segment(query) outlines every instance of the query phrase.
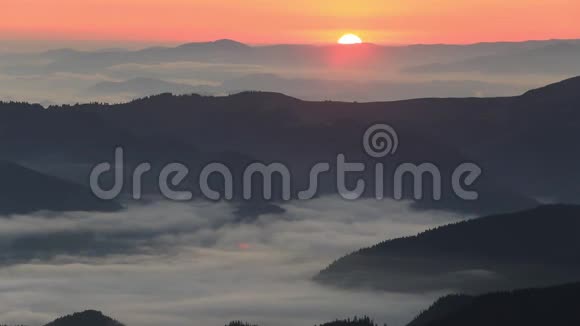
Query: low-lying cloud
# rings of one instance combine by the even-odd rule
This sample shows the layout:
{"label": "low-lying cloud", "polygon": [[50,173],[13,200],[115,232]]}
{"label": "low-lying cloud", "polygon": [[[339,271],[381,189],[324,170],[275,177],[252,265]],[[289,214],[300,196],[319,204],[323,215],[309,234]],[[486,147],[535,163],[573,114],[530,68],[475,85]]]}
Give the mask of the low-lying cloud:
{"label": "low-lying cloud", "polygon": [[450,214],[413,211],[405,202],[365,200],[351,203],[331,196],[307,202],[292,202],[284,204],[285,214],[263,215],[250,222],[240,222],[234,213],[237,208],[227,203],[198,202],[193,205],[161,202],[143,206],[132,206],[125,212],[101,214],[75,213],[59,215],[38,214],[0,219],[1,246],[6,254],[0,273],[0,321],[37,325],[63,314],[90,308],[99,309],[131,325],[221,325],[232,319],[242,319],[266,325],[313,325],[324,321],[356,314],[368,314],[392,325],[402,325],[430,303],[437,295],[355,292],[325,288],[311,282],[310,277],[333,260],[351,251],[390,238],[414,234],[428,228],[446,223],[454,219]]}

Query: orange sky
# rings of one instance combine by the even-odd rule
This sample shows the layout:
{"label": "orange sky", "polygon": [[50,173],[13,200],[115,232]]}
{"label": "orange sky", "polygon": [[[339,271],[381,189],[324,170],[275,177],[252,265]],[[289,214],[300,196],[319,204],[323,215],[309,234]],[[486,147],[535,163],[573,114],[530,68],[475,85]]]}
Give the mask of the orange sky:
{"label": "orange sky", "polygon": [[325,0],[126,0],[1,0],[0,23],[0,40],[115,40],[179,42],[212,40],[222,38],[230,38],[249,43],[326,43],[336,41],[342,33],[351,32],[358,34],[367,42],[380,43],[467,43],[489,41],[560,38],[580,38],[580,1],[574,0],[370,0],[363,1]]}

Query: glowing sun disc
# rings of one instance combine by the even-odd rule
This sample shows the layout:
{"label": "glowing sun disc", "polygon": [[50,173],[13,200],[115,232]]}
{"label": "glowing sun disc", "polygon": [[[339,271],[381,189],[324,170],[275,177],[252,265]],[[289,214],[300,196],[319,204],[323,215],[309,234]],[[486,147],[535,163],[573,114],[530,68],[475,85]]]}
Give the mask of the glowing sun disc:
{"label": "glowing sun disc", "polygon": [[342,36],[338,41],[339,44],[348,45],[357,44],[361,44],[362,42],[361,38],[356,35],[352,34],[346,34]]}

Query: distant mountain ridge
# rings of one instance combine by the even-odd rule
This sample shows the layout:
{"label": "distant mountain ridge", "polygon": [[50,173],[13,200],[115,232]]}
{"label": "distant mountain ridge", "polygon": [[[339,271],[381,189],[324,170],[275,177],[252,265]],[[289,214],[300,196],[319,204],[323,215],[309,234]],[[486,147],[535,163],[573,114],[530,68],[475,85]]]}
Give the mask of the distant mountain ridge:
{"label": "distant mountain ridge", "polygon": [[194,42],[182,44],[178,46],[179,48],[198,47],[213,47],[223,49],[227,49],[229,50],[243,48],[249,48],[250,46],[240,42],[230,39],[221,39],[216,41],[208,42]]}
{"label": "distant mountain ridge", "polygon": [[[116,92],[87,95],[86,90],[101,82],[130,80],[141,77],[191,85],[209,85],[234,84],[235,88],[221,88],[210,94],[221,95],[241,90],[275,91],[310,100],[337,100],[365,102],[430,97],[471,97],[512,96],[546,83],[580,74],[577,63],[579,40],[555,40],[483,43],[462,45],[444,44],[393,45],[363,44],[353,47],[346,47],[336,44],[247,44],[226,39],[207,42],[192,42],[179,45],[124,49],[108,48],[92,50],[58,49],[35,53],[0,53],[2,74],[16,78],[23,77],[34,78],[34,82],[27,83],[23,81],[7,84],[2,96],[4,100],[18,99],[46,104],[61,103],[99,102],[120,103],[142,96],[156,95],[156,91],[126,97]],[[275,74],[271,84],[257,80],[255,75]],[[459,75],[448,66],[458,66],[455,70],[468,70]],[[60,76],[58,82],[50,79],[55,73]],[[433,73],[427,67],[439,67]],[[198,92],[208,94],[203,86]],[[282,89],[287,84],[293,89]],[[535,78],[524,76],[533,73]],[[56,89],[49,91],[50,84]]]}
{"label": "distant mountain ridge", "polygon": [[510,73],[521,74],[564,73],[571,73],[576,74],[580,73],[580,69],[573,67],[580,52],[580,43],[576,41],[562,41],[564,42],[549,43],[537,48],[521,49],[516,50],[464,59],[449,63],[439,63],[425,64],[413,67],[408,67],[405,71],[413,73],[457,73],[461,72],[465,73],[474,72],[494,74],[501,74]]}
{"label": "distant mountain ridge", "polygon": [[[211,42],[197,42],[187,43],[173,47],[158,46],[135,50],[118,50],[82,51],[67,49],[56,51],[46,51],[38,56],[51,58],[52,62],[43,68],[47,71],[90,71],[107,67],[129,63],[134,64],[185,61],[216,62],[235,64],[269,64],[291,66],[302,65],[312,67],[329,64],[329,57],[343,48],[336,44],[313,45],[309,44],[279,44],[252,46],[232,40],[223,39]],[[536,61],[545,62],[552,52],[546,53],[546,49],[561,49],[563,44],[574,46],[579,44],[578,40],[547,40],[543,41],[485,43],[465,45],[442,44],[397,46],[387,45],[363,44],[358,47],[373,54],[373,59],[354,63],[363,67],[370,67],[374,65],[387,69],[394,64],[401,68],[407,67],[421,72],[447,66],[453,67],[454,63],[446,64],[438,63],[453,60],[459,65],[464,62],[470,63],[474,61],[476,67],[481,66],[486,67],[487,62],[496,58],[507,60],[509,64],[514,65],[512,53],[532,54]],[[535,69],[525,61],[514,66]],[[562,70],[555,63],[546,67]],[[566,68],[570,71],[570,60],[566,60]],[[571,55],[566,56],[573,58],[576,49],[572,49]]]}

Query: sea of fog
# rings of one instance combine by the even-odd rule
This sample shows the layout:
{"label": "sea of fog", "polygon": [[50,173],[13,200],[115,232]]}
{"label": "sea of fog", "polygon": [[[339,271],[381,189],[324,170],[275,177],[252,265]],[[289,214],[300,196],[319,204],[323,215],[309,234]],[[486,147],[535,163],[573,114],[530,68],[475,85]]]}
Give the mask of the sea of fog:
{"label": "sea of fog", "polygon": [[409,235],[456,220],[461,217],[451,213],[413,210],[407,202],[364,200],[352,202],[333,197],[326,197],[306,202],[291,202],[282,205],[286,213],[252,218],[236,217],[236,208],[233,204],[200,202],[184,204],[180,203],[155,202],[144,205],[131,205],[126,211],[103,214],[77,213],[63,214],[41,213],[30,216],[15,216],[0,219],[0,244],[6,256],[0,271],[0,322],[41,325],[61,315],[88,309],[100,310],[130,326],[220,326],[230,321],[239,319],[260,325],[293,326],[309,326],[336,319],[366,314],[391,326],[404,325],[423,309],[427,308],[440,293],[412,294],[341,290],[324,287],[310,281],[316,273],[337,258],[354,250],[392,238]]}

